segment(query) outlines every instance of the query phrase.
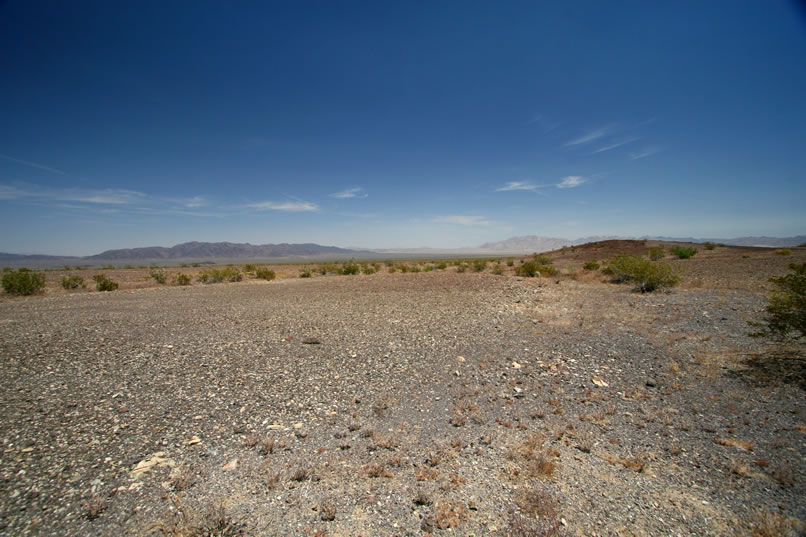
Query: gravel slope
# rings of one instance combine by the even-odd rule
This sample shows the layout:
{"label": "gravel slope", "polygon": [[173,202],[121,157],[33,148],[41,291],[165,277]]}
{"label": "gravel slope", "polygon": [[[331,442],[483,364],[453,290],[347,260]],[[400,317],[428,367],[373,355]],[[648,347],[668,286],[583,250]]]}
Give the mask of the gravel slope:
{"label": "gravel slope", "polygon": [[0,338],[3,417],[0,426],[3,450],[0,478],[0,535],[203,535],[202,525],[231,520],[218,534],[273,535],[536,535],[540,529],[562,535],[747,535],[762,513],[806,519],[804,393],[795,370],[789,383],[770,375],[773,365],[761,343],[746,337],[748,319],[757,318],[765,297],[741,290],[685,289],[665,294],[637,295],[623,287],[598,283],[434,272],[321,278],[79,294],[0,302]]}

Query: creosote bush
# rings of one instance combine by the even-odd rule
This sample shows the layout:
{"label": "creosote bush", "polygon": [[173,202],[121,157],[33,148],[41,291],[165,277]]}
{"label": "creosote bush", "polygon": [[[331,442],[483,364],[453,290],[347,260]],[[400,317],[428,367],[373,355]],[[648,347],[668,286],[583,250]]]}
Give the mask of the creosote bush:
{"label": "creosote bush", "polygon": [[777,288],[769,299],[769,303],[765,309],[766,316],[763,322],[750,322],[751,325],[760,329],[750,335],[754,337],[767,337],[779,339],[799,339],[806,336],[806,263],[798,264],[793,263],[789,265],[792,273],[768,280]]}
{"label": "creosote bush", "polygon": [[583,266],[584,270],[593,271],[597,270],[600,268],[600,264],[595,260],[591,260],[586,262],[585,262]]}
{"label": "creosote bush", "polygon": [[523,277],[550,276],[556,275],[559,272],[556,268],[546,265],[539,264],[534,261],[529,261],[515,267],[515,275]]}
{"label": "creosote bush", "polygon": [[22,268],[16,271],[11,270],[3,272],[2,281],[2,287],[6,293],[14,295],[30,295],[40,293],[44,289],[45,283],[45,276],[43,273],[33,272],[26,268]]}
{"label": "creosote bush", "polygon": [[717,246],[718,245],[714,243],[709,241],[709,242],[702,243],[706,250],[714,250]]}
{"label": "creosote bush", "polygon": [[357,263],[349,262],[343,264],[340,270],[340,274],[345,275],[356,275],[360,273],[360,267]]}
{"label": "creosote bush", "polygon": [[167,272],[163,269],[155,268],[150,269],[150,277],[160,284],[165,284],[167,280]]}
{"label": "creosote bush", "polygon": [[791,255],[791,250],[789,249],[777,249],[775,252],[776,255],[784,256],[788,256]]}
{"label": "creosote bush", "polygon": [[[310,278],[312,277],[312,273],[310,269],[306,267],[300,269],[300,278]],[[326,269],[323,275],[327,273]],[[321,267],[320,269],[320,274],[321,272]]]}
{"label": "creosote bush", "polygon": [[533,257],[533,261],[539,265],[550,265],[554,262],[553,261],[549,256],[535,253],[532,257]]}
{"label": "creosote bush", "polygon": [[265,280],[270,281],[276,278],[276,272],[265,267],[259,267],[254,270],[255,276],[260,279],[264,279]]}
{"label": "creosote bush", "polygon": [[116,281],[107,278],[105,274],[97,274],[93,276],[93,279],[96,283],[96,291],[112,291],[118,289],[119,285]]}
{"label": "creosote bush", "polygon": [[473,262],[472,268],[473,272],[483,272],[487,267],[487,261],[481,260],[477,260]]}
{"label": "creosote bush", "polygon": [[680,259],[688,259],[694,256],[697,252],[697,248],[687,247],[676,247],[672,249],[672,253]]}
{"label": "creosote bush", "polygon": [[203,283],[235,282],[238,282],[242,280],[242,274],[238,269],[232,266],[229,266],[223,269],[215,269],[213,268],[202,271],[198,276],[198,280]]}
{"label": "creosote bush", "polygon": [[182,286],[190,285],[192,280],[191,276],[185,273],[177,273],[174,278],[174,284]]}
{"label": "creosote bush", "polygon": [[63,276],[61,279],[61,286],[65,289],[75,289],[80,287],[82,288],[86,287],[84,280],[81,276],[75,275],[68,276]]}
{"label": "creosote bush", "polygon": [[635,282],[637,291],[644,293],[663,288],[675,286],[679,283],[680,277],[671,266],[665,263],[652,262],[642,257],[621,254],[613,257],[609,260],[605,273],[611,275],[616,283]]}
{"label": "creosote bush", "polygon": [[655,261],[662,259],[665,255],[664,247],[657,246],[647,249],[646,253],[650,260]]}

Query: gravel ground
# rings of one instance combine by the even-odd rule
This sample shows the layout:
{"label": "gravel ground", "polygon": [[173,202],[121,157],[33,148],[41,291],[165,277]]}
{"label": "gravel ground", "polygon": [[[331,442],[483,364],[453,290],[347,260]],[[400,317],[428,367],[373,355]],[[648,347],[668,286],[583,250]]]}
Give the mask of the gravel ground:
{"label": "gravel ground", "polygon": [[738,289],[690,288],[645,295],[599,282],[442,272],[283,280],[71,294],[0,302],[0,339],[3,418],[0,424],[0,535],[347,536],[472,535],[751,535],[753,525],[791,524],[806,517],[806,412],[802,372],[747,335],[747,320],[757,318],[765,304],[764,294]]}

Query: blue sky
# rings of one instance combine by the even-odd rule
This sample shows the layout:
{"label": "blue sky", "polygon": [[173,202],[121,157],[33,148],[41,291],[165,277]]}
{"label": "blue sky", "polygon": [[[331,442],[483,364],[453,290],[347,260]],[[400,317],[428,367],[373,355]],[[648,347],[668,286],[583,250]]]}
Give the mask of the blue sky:
{"label": "blue sky", "polygon": [[175,244],[192,240],[264,243],[299,242],[368,247],[464,247],[526,234],[571,238],[594,235],[733,237],[747,235],[789,236],[806,233],[806,18],[795,2],[769,0],[634,2],[343,1],[329,2],[95,2],[6,0],[0,8],[0,252],[88,255],[112,248]]}

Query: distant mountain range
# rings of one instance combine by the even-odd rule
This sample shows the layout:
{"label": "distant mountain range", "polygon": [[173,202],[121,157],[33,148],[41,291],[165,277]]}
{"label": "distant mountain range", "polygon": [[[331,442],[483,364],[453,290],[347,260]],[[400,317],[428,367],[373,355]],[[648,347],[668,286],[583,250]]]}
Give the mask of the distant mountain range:
{"label": "distant mountain range", "polygon": [[[251,259],[314,258],[331,257],[335,258],[364,257],[375,255],[407,255],[428,256],[451,255],[512,255],[551,251],[562,247],[613,239],[636,239],[636,237],[614,236],[592,236],[573,240],[530,235],[510,238],[502,241],[485,243],[475,248],[440,249],[432,248],[379,249],[343,248],[308,243],[302,244],[274,244],[254,245],[247,243],[215,242],[189,242],[170,247],[150,247],[109,250],[96,255],[80,257],[71,256],[29,255],[0,253],[0,263],[16,265],[26,264],[45,266],[57,266],[62,264],[93,265],[114,262],[140,263],[173,260],[192,260],[197,261]],[[708,241],[722,244],[738,246],[789,247],[806,243],[806,235],[785,238],[769,237],[743,237],[732,239],[710,238],[706,239],[671,237],[637,237],[641,239],[700,243]]]}

